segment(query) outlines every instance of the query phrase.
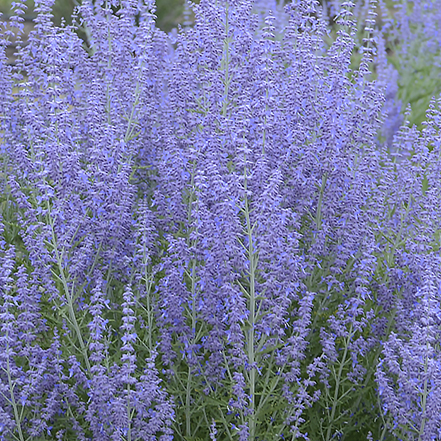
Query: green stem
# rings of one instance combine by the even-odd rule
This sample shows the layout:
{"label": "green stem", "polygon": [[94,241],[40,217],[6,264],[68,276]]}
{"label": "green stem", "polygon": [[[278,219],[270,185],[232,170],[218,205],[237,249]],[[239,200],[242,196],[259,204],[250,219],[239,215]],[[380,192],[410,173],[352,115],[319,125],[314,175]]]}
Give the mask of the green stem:
{"label": "green stem", "polygon": [[[145,268],[145,284],[147,292],[146,303],[147,301],[147,313],[148,335],[148,346],[150,351],[152,350],[153,340],[152,332],[153,324],[153,312],[151,302],[151,289],[153,284],[153,280],[147,275],[147,268]],[[144,252],[145,254],[145,249]]]}
{"label": "green stem", "polygon": [[[18,408],[17,404],[15,400],[14,390],[15,384],[13,384],[11,376],[10,360],[9,353],[7,356],[7,372],[9,388],[11,396],[10,402],[12,405],[15,419],[20,441],[24,441],[24,438],[21,426],[21,419],[18,412]],[[6,331],[6,339],[7,345],[6,350],[8,354],[9,351],[9,346],[8,331]]]}
{"label": "green stem", "polygon": [[142,69],[144,66],[144,62],[142,62],[141,67],[140,67],[135,90],[135,100],[131,110],[131,113],[128,122],[128,124],[125,135],[124,140],[127,143],[131,138],[132,140],[132,135],[134,127],[132,127],[132,123],[136,106],[139,104],[140,90],[140,83],[142,71]]}
{"label": "green stem", "polygon": [[[107,27],[108,33],[107,31],[109,53],[108,62],[108,68],[110,72],[111,64],[111,58],[110,54],[112,50],[112,41],[110,33],[109,18],[109,14],[107,14]],[[107,102],[106,104],[106,108],[108,119],[108,121],[107,121],[110,126],[111,122],[111,118],[110,97],[109,88],[109,84],[106,80],[106,98]],[[105,7],[106,11],[108,11],[108,4],[107,0],[106,0]]]}
{"label": "green stem", "polygon": [[224,99],[222,107],[222,115],[225,117],[227,113],[229,87],[231,80],[229,77],[229,68],[230,60],[229,47],[230,39],[228,38],[229,24],[228,16],[229,6],[227,2],[225,12],[226,18],[225,27],[226,37],[224,41],[224,51],[225,57],[222,61],[222,65],[225,69],[224,82]]}
{"label": "green stem", "polygon": [[[427,355],[425,356],[424,373],[425,378],[424,383],[424,388],[423,395],[421,398],[422,404],[421,402],[421,407],[423,416],[418,435],[418,441],[421,441],[423,438],[425,425],[427,421],[427,419],[425,416],[428,391],[428,381],[427,377],[428,363],[428,359]],[[429,343],[427,340],[426,345],[426,355],[429,351]]]}
{"label": "green stem", "polygon": [[89,373],[91,368],[87,352],[87,349],[84,343],[82,333],[77,320],[74,308],[73,299],[73,285],[72,288],[72,292],[70,294],[67,280],[62,264],[62,257],[58,250],[58,245],[54,227],[54,221],[51,215],[49,201],[47,201],[48,217],[48,222],[51,227],[53,251],[54,251],[56,257],[59,273],[61,275],[57,276],[62,283],[65,293],[68,305],[68,310],[71,324],[72,324],[81,348],[81,351]]}
{"label": "green stem", "polygon": [[[249,205],[247,194],[247,178],[246,165],[244,171],[245,180],[244,184],[245,196],[245,207],[244,211],[246,223],[246,230],[248,238],[248,243],[249,273],[249,316],[248,320],[250,328],[249,329],[247,339],[247,343],[248,363],[253,366],[256,360],[254,344],[255,334],[255,330],[256,296],[255,289],[256,271],[258,263],[258,257],[253,244],[253,237],[252,233],[253,229],[251,225]],[[256,368],[252,367],[248,377],[249,381],[250,395],[250,406],[252,411],[248,417],[249,439],[253,441],[255,437],[256,423],[255,406],[256,408],[255,397]]]}
{"label": "green stem", "polygon": [[337,407],[338,400],[340,387],[342,380],[343,367],[344,367],[346,363],[346,359],[348,352],[349,341],[353,336],[353,326],[351,323],[349,335],[346,340],[346,342],[343,355],[336,378],[336,382],[333,400],[332,401],[332,405],[331,414],[328,421],[328,427],[326,435],[326,440],[329,441],[331,438],[331,433]]}
{"label": "green stem", "polygon": [[[194,346],[196,335],[196,300],[197,296],[196,289],[196,259],[191,259],[191,274],[189,275],[191,279],[191,323],[192,335],[190,345]],[[186,424],[186,436],[190,438],[192,437],[191,432],[191,401],[192,379],[193,378],[191,365],[189,363],[186,390],[186,402],[185,406]],[[196,163],[194,163],[191,175],[191,180],[190,184],[191,192],[189,197],[187,225],[190,225],[191,221],[193,200],[195,194],[194,187],[194,178],[196,167]],[[191,245],[188,237],[187,238],[188,245],[194,247],[196,244],[196,240],[191,241]]]}
{"label": "green stem", "polygon": [[130,403],[130,394],[131,390],[130,388],[130,384],[127,384],[126,391],[127,389],[127,410],[128,422],[128,426],[127,441],[131,441],[131,423],[133,416],[132,407]]}
{"label": "green stem", "polygon": [[324,191],[326,186],[328,176],[326,172],[322,178],[322,183],[320,188],[319,199],[317,208],[316,219],[317,230],[320,230],[322,223],[322,208]]}

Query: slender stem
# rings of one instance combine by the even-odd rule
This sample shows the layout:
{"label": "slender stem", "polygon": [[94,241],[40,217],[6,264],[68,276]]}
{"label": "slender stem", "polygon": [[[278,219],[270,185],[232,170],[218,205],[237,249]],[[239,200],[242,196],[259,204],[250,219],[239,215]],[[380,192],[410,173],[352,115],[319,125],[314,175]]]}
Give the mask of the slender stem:
{"label": "slender stem", "polygon": [[7,372],[9,388],[11,396],[11,400],[10,401],[12,405],[15,419],[20,441],[24,441],[24,438],[21,426],[21,419],[18,414],[18,410],[13,389],[15,386],[12,381],[11,374],[10,362],[9,349],[9,343],[8,332],[6,332],[6,339],[7,345],[6,349],[7,353]]}
{"label": "slender stem", "polygon": [[131,390],[130,388],[130,384],[127,384],[126,388],[127,394],[127,410],[128,422],[128,426],[127,441],[131,441],[131,424],[133,415],[131,403],[130,405],[130,394]]}
{"label": "slender stem", "polygon": [[332,426],[334,421],[339,395],[340,387],[342,380],[343,367],[344,367],[346,363],[346,359],[348,352],[349,342],[353,335],[353,326],[351,323],[349,334],[346,340],[346,342],[343,355],[336,378],[336,382],[333,400],[332,405],[331,414],[328,421],[328,427],[326,435],[326,440],[329,441],[331,437]]}
{"label": "slender stem", "polygon": [[[151,302],[151,290],[153,283],[153,282],[147,273],[147,268],[145,268],[145,284],[147,292],[146,303],[147,301],[147,312],[148,334],[148,346],[150,351],[152,350],[153,340],[152,332],[153,322],[153,312]],[[145,249],[144,251],[144,259],[145,257]]]}
{"label": "slender stem", "polygon": [[244,171],[245,180],[244,184],[245,196],[245,208],[244,212],[246,221],[246,228],[248,239],[248,250],[247,250],[249,262],[249,316],[248,320],[250,328],[249,329],[247,339],[247,343],[248,363],[252,366],[249,375],[250,401],[250,408],[251,412],[248,417],[249,439],[253,441],[255,437],[256,423],[255,406],[256,408],[255,397],[256,369],[254,366],[255,360],[255,350],[254,345],[255,331],[256,295],[255,288],[256,272],[258,261],[258,257],[253,244],[252,225],[251,227],[249,204],[247,196],[247,178],[246,165]]}
{"label": "slender stem", "polygon": [[324,191],[326,186],[328,176],[326,172],[322,178],[322,184],[320,188],[319,199],[317,209],[316,217],[316,221],[317,229],[320,230],[322,223],[322,208]]}
{"label": "slender stem", "polygon": [[[191,272],[190,276],[191,280],[191,339],[189,343],[193,348],[196,339],[196,300],[197,296],[196,287],[196,261],[193,257],[191,261]],[[186,424],[186,436],[191,438],[191,413],[192,415],[191,406],[191,399],[192,379],[193,377],[191,363],[189,363],[186,390],[186,402],[185,406]],[[190,225],[192,213],[193,199],[195,194],[194,185],[194,177],[196,169],[196,162],[194,162],[191,177],[190,186],[191,190],[188,205],[188,212],[187,225]],[[187,241],[188,245],[194,247],[196,244],[196,240],[192,240],[191,244],[188,236]]]}
{"label": "slender stem", "polygon": [[426,406],[428,391],[428,381],[427,377],[428,365],[428,357],[427,355],[429,351],[429,343],[430,342],[426,341],[426,345],[424,371],[424,378],[425,376],[424,384],[424,388],[423,395],[421,399],[421,404],[422,414],[423,416],[418,435],[418,441],[420,441],[423,439],[425,424],[426,426],[427,419],[425,415],[426,411]]}
{"label": "slender stem", "polygon": [[230,59],[229,46],[230,40],[228,36],[229,28],[229,22],[228,18],[229,6],[227,1],[226,5],[225,14],[226,17],[225,26],[226,37],[224,41],[224,51],[225,57],[222,61],[222,65],[225,69],[224,82],[224,99],[222,107],[222,115],[225,117],[227,113],[228,101],[228,97],[230,81],[229,74],[229,67]]}
{"label": "slender stem", "polygon": [[140,90],[140,83],[142,71],[142,69],[144,66],[144,62],[142,62],[141,67],[140,67],[135,90],[135,100],[131,110],[131,113],[128,122],[128,124],[126,132],[124,139],[125,142],[127,142],[131,139],[133,131],[132,123],[136,106],[139,104]]}
{"label": "slender stem", "polygon": [[[106,1],[105,6],[107,14],[107,19],[108,41],[108,48],[109,52],[108,63],[108,69],[110,72],[111,64],[111,58],[110,54],[112,50],[112,41],[110,33],[109,16],[108,2]],[[109,84],[110,83],[106,82],[106,98],[107,100],[106,107],[108,119],[108,123],[110,126],[111,122],[111,116],[110,99],[109,88]]]}
{"label": "slender stem", "polygon": [[47,201],[48,217],[49,223],[51,227],[53,249],[56,257],[59,273],[60,273],[59,280],[61,280],[65,293],[68,305],[68,309],[70,320],[72,324],[81,348],[81,351],[89,373],[91,368],[88,356],[87,349],[84,343],[82,334],[76,316],[74,308],[73,299],[73,285],[72,288],[72,292],[70,294],[67,280],[62,264],[62,255],[59,254],[57,239],[55,234],[54,225],[54,221],[51,215],[49,201]]}

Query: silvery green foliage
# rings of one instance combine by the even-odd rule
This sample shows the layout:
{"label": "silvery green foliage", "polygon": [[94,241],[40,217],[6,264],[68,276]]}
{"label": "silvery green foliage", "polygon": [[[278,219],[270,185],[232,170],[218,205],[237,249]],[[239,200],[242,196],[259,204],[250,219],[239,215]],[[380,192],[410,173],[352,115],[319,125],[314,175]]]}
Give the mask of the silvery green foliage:
{"label": "silvery green foliage", "polygon": [[[244,440],[290,438],[319,439],[382,437],[386,432],[428,439],[439,431],[438,373],[438,251],[433,244],[439,230],[439,109],[433,100],[423,134],[406,124],[398,129],[393,78],[380,34],[375,31],[375,2],[365,2],[365,36],[359,69],[351,70],[357,28],[353,2],[332,2],[338,30],[335,41],[328,45],[328,18],[317,0],[292,1],[284,7],[245,0],[205,0],[192,4],[196,22],[170,37],[155,27],[154,1],[85,1],[77,10],[71,27],[55,27],[51,20],[51,0],[35,2],[39,15],[28,45],[19,51],[15,69],[0,58],[2,153],[8,169],[5,206],[14,214],[2,220],[2,238],[12,237],[12,226],[18,227],[19,245],[1,241],[0,414],[1,440],[53,437],[60,439],[225,439]],[[88,45],[84,45],[73,30],[84,24],[89,31]],[[15,24],[19,27],[24,5],[17,3]],[[401,162],[391,159],[388,150],[404,157]],[[374,64],[378,71],[378,82],[370,78]],[[2,48],[9,44],[5,33]]]}

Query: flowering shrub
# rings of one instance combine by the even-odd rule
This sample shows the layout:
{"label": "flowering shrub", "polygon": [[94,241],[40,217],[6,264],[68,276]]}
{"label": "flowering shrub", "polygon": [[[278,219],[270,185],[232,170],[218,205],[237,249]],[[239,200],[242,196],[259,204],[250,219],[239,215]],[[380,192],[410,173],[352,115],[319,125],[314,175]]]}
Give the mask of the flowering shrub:
{"label": "flowering shrub", "polygon": [[[433,99],[422,132],[399,119],[396,78],[387,60],[382,34],[375,30],[375,2],[368,3],[361,59],[357,70],[351,69],[357,29],[351,2],[343,2],[335,19],[338,32],[329,45],[327,17],[316,0],[293,1],[273,11],[249,0],[205,0],[192,4],[196,23],[171,36],[156,28],[154,0],[86,1],[76,9],[71,26],[55,27],[50,19],[53,0],[35,1],[39,19],[27,45],[18,51],[16,67],[7,66],[5,52],[11,34],[4,32],[0,64],[2,176],[0,339],[0,439],[169,440],[378,439],[426,440],[440,437],[439,362],[439,222],[436,214],[440,208],[439,103]],[[13,24],[19,35],[25,4],[17,2]],[[88,31],[88,44],[83,44],[74,31],[80,26]]]}

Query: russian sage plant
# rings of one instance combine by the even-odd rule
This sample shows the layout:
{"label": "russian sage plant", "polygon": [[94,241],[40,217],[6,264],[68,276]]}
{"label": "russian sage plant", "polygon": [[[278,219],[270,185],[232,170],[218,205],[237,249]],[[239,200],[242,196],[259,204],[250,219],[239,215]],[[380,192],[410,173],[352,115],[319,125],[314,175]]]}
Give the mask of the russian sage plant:
{"label": "russian sage plant", "polygon": [[[386,33],[376,29],[376,3],[333,2],[327,10],[317,0],[291,1],[285,6],[247,0],[204,0],[189,4],[196,21],[169,36],[156,27],[154,0],[85,1],[75,9],[71,26],[55,26],[51,20],[52,0],[36,1],[37,23],[26,45],[18,48],[16,66],[8,66],[5,52],[13,33],[3,32],[0,57],[2,189],[0,235],[0,439],[175,440],[378,439],[426,440],[439,436],[439,269],[439,181],[439,107],[433,99],[423,133],[401,121],[397,105],[397,78],[386,57]],[[19,37],[25,2],[14,4],[13,28]],[[332,15],[336,33],[330,44],[329,20]],[[352,59],[356,49],[362,52],[356,70]],[[361,28],[365,37],[359,49],[356,37]],[[85,44],[75,33],[86,29]],[[367,18],[363,23],[354,21],[361,14]]]}

